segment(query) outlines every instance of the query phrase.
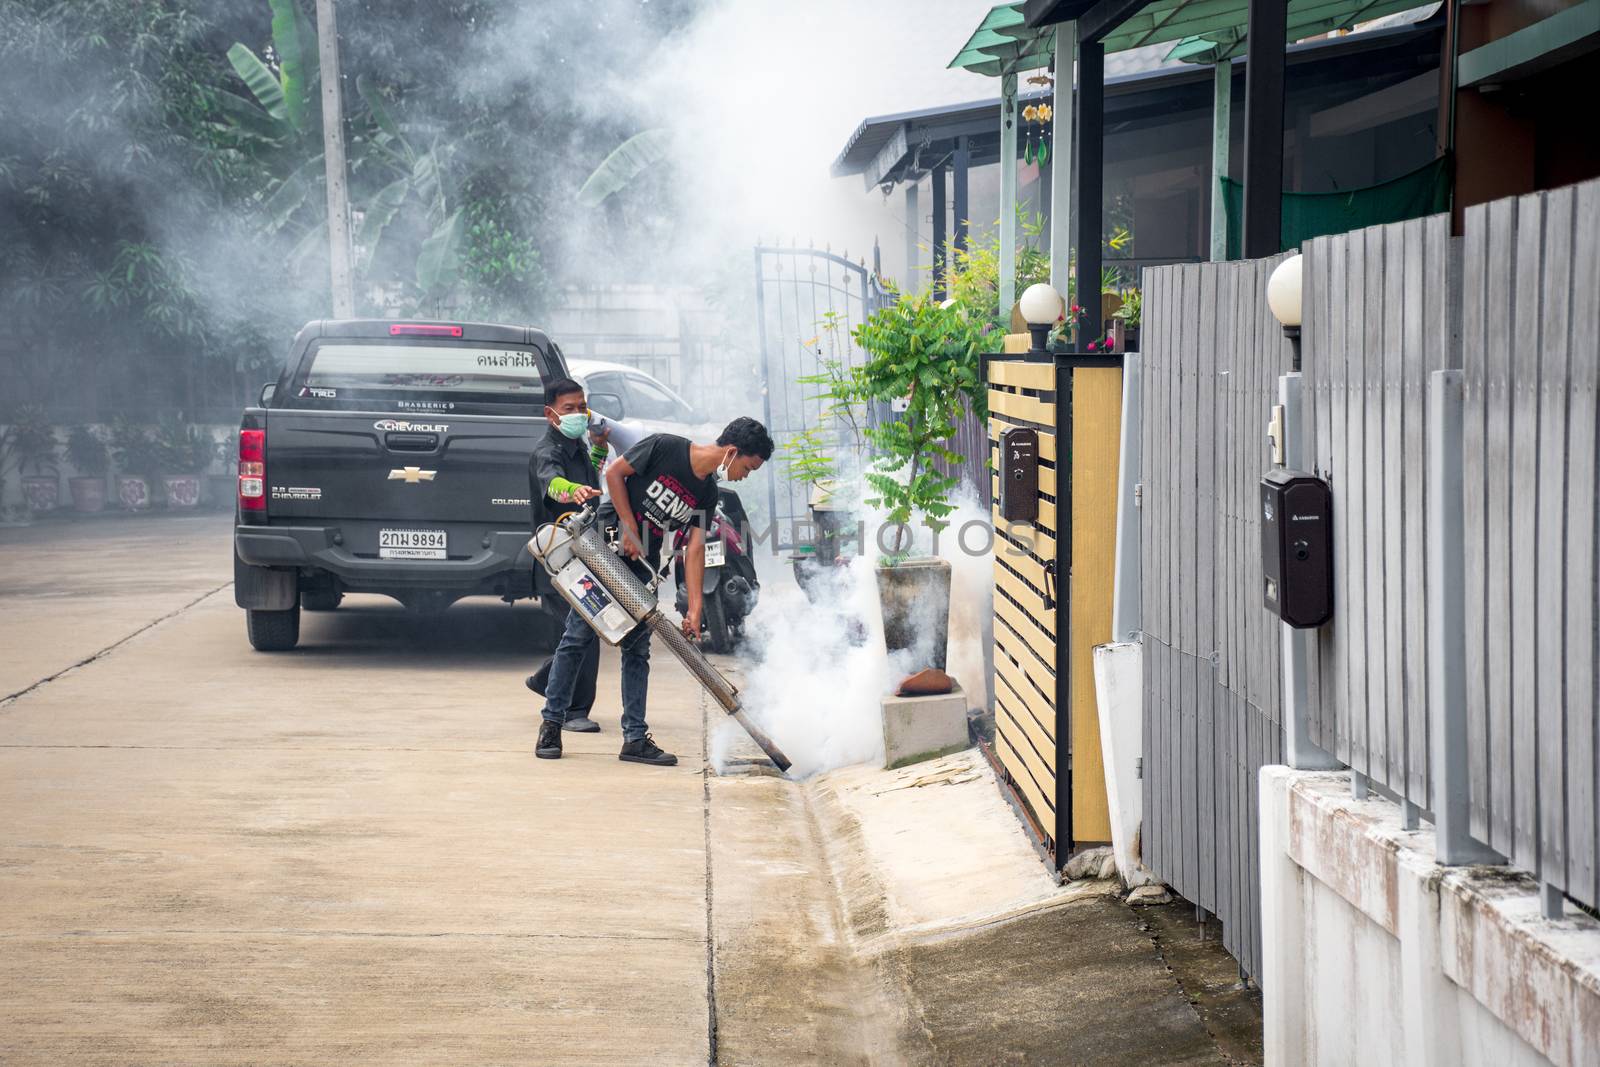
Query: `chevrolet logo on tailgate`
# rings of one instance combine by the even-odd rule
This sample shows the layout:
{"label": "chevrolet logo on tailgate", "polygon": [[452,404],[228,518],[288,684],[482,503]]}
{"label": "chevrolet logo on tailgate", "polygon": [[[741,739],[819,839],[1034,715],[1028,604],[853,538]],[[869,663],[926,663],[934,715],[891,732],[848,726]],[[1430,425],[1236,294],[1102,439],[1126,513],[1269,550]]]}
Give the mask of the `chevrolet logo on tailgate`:
{"label": "chevrolet logo on tailgate", "polygon": [[434,480],[437,471],[429,470],[423,470],[417,467],[409,466],[391,470],[388,475],[388,480],[402,480],[408,484],[416,484],[420,482],[430,482]]}

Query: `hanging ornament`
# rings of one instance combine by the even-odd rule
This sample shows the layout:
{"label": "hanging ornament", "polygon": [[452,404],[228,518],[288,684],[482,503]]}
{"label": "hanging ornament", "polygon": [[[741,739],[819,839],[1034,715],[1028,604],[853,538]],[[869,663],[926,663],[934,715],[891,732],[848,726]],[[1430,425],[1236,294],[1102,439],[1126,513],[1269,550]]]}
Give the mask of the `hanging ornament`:
{"label": "hanging ornament", "polygon": [[1048,141],[1041,140],[1036,153],[1036,160],[1038,164],[1042,166],[1047,163],[1050,154]]}

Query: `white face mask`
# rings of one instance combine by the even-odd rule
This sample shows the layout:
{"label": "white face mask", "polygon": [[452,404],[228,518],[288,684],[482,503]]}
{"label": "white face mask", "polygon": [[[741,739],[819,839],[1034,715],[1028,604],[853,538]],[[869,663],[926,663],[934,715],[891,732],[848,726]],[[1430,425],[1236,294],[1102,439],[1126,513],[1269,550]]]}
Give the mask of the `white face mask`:
{"label": "white face mask", "polygon": [[720,480],[727,480],[729,473],[729,468],[733,459],[737,456],[737,451],[736,450],[726,455],[716,471],[716,477]]}

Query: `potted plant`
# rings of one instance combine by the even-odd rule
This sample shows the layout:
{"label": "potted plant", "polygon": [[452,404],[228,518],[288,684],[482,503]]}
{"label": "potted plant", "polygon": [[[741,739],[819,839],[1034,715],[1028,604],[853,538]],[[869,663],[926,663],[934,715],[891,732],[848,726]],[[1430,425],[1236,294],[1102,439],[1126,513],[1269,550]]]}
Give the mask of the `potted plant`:
{"label": "potted plant", "polygon": [[228,431],[214,441],[210,459],[211,463],[207,476],[205,495],[209,506],[215,509],[231,509],[236,499],[237,481],[237,431]]}
{"label": "potted plant", "polygon": [[947,646],[950,586],[950,563],[934,557],[910,558],[909,524],[915,515],[937,522],[955,510],[948,497],[958,480],[930,465],[934,458],[956,465],[964,458],[944,446],[955,430],[964,397],[983,411],[978,362],[985,321],[957,304],[943,306],[924,296],[905,296],[858,327],[854,336],[870,357],[858,372],[858,384],[869,400],[906,401],[902,416],[864,431],[879,455],[876,464],[864,477],[876,496],[868,501],[883,507],[894,530],[893,546],[876,569],[888,650],[914,649],[925,661],[912,666],[944,668]]}
{"label": "potted plant", "polygon": [[54,510],[59,505],[59,467],[60,444],[41,406],[26,405],[19,409],[10,427],[12,460],[20,474],[23,499],[30,513],[39,514]]}
{"label": "potted plant", "polygon": [[1135,352],[1139,350],[1142,297],[1139,288],[1129,288],[1122,293],[1122,304],[1115,314],[1112,325],[1112,330],[1114,349],[1120,352]]}
{"label": "potted plant", "polygon": [[202,473],[211,462],[215,445],[194,426],[183,422],[180,417],[175,416],[160,423],[155,436],[155,446],[166,504],[169,508],[192,509],[199,505]]}
{"label": "potted plant", "polygon": [[151,473],[159,464],[154,443],[146,429],[119,414],[113,422],[110,441],[117,471],[116,484],[117,499],[124,509],[135,512],[148,510],[151,505],[150,481]]}
{"label": "potted plant", "polygon": [[840,479],[859,476],[868,445],[864,433],[867,403],[858,368],[850,366],[839,356],[839,329],[846,323],[840,314],[830,311],[823,316],[822,331],[814,341],[819,371],[796,378],[798,384],[818,390],[805,397],[806,402],[819,404],[817,422],[793,437],[784,449],[788,478],[805,488],[814,536],[802,542],[796,535],[796,554],[790,558],[799,586],[814,601],[832,583],[824,580],[830,570],[846,562],[842,554],[842,524],[852,513],[852,502],[838,493]]}
{"label": "potted plant", "polygon": [[68,480],[75,512],[88,514],[101,512],[104,508],[106,492],[105,476],[109,467],[110,457],[107,445],[99,431],[87,424],[72,428],[67,440],[66,455],[75,475]]}

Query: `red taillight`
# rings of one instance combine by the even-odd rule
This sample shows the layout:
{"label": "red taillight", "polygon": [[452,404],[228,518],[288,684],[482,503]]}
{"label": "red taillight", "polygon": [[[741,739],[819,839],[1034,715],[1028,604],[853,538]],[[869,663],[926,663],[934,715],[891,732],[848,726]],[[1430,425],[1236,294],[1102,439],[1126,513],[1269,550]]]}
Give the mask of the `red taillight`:
{"label": "red taillight", "polygon": [[431,336],[459,338],[463,336],[463,328],[459,326],[414,324],[394,324],[390,326],[390,336]]}
{"label": "red taillight", "polygon": [[265,430],[243,429],[239,435],[238,495],[239,507],[243,510],[266,510],[266,497],[264,491],[265,469]]}

